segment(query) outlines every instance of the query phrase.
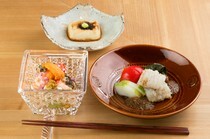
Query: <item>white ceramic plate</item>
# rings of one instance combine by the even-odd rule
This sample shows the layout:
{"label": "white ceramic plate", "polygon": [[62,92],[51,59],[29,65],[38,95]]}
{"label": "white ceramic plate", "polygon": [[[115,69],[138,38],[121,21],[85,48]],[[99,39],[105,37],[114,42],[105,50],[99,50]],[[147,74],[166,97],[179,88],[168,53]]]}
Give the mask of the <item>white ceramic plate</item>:
{"label": "white ceramic plate", "polygon": [[[83,49],[90,50],[97,50],[102,49],[108,46],[112,43],[120,36],[124,29],[124,17],[121,13],[121,15],[112,16],[102,12],[96,9],[92,6],[88,4],[84,5],[79,4],[74,7],[65,13],[62,14],[56,17],[51,17],[43,15],[41,17],[41,23],[44,31],[47,37],[54,43],[62,48],[70,50],[79,50]],[[100,40],[96,41],[86,42],[80,42],[72,41],[68,38],[67,33],[67,26],[72,22],[78,21],[79,20],[96,21],[100,24],[102,32],[102,36]]]}

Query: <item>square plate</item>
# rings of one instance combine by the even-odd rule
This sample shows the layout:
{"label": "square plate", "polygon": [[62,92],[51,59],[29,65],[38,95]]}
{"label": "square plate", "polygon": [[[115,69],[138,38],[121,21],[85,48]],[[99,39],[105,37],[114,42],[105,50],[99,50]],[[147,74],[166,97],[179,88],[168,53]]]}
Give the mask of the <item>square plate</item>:
{"label": "square plate", "polygon": [[[74,7],[68,11],[56,17],[51,17],[43,15],[41,17],[41,24],[46,35],[51,41],[60,47],[64,49],[72,50],[76,50],[83,49],[91,51],[92,50],[97,50],[102,49],[108,46],[112,43],[120,36],[124,29],[124,18],[123,14],[116,16],[109,15],[98,10],[89,4],[85,5],[84,5],[79,4]],[[80,42],[72,41],[68,38],[67,33],[67,27],[69,24],[79,20],[96,21],[100,24],[102,33],[102,35],[100,39],[96,41],[84,42]]]}

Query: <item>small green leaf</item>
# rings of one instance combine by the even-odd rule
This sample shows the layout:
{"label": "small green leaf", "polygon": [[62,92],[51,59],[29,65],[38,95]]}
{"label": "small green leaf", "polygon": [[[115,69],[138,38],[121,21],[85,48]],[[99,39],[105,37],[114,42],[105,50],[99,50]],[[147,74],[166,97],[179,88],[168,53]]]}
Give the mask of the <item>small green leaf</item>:
{"label": "small green leaf", "polygon": [[166,74],[167,70],[165,66],[161,64],[157,63],[153,63],[155,64],[148,65],[144,68],[146,69],[157,70],[158,72],[162,74]]}

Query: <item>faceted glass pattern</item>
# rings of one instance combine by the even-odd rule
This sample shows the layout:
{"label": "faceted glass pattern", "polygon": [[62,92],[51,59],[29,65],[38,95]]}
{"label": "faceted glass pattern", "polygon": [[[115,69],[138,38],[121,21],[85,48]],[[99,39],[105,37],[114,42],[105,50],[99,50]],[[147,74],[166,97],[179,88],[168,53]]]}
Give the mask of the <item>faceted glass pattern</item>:
{"label": "faceted glass pattern", "polygon": [[[28,106],[29,106],[33,113],[38,114],[46,114],[53,109],[56,115],[75,115],[79,107],[86,92],[87,84],[87,70],[88,52],[84,50],[79,51],[47,50],[26,50],[23,57],[22,61],[20,74],[18,91]],[[74,80],[76,84],[76,88],[69,90],[60,90],[56,89],[48,90],[38,90],[32,89],[31,85],[33,83],[38,71],[41,64],[46,62],[50,62],[55,64],[59,64],[61,63],[66,65],[66,74]]]}

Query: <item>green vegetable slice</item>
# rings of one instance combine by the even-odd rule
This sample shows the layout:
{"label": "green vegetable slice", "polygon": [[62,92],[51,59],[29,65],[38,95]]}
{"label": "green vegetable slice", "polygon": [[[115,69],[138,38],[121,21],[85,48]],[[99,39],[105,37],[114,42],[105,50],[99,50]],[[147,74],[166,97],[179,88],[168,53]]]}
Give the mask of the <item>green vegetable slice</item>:
{"label": "green vegetable slice", "polygon": [[126,96],[130,98],[133,97],[140,97],[145,95],[145,92],[143,88],[144,87],[140,87],[136,84],[128,80],[122,80],[122,81],[115,83],[114,87],[115,87],[116,90],[119,95]]}
{"label": "green vegetable slice", "polygon": [[86,29],[87,28],[89,27],[88,23],[85,22],[81,24],[82,28]]}
{"label": "green vegetable slice", "polygon": [[145,90],[143,86],[139,85],[138,87],[140,92],[143,96],[147,94],[146,93]]}
{"label": "green vegetable slice", "polygon": [[48,107],[51,108],[59,108],[63,107],[63,104],[61,103],[55,103],[51,104],[51,102]]}

